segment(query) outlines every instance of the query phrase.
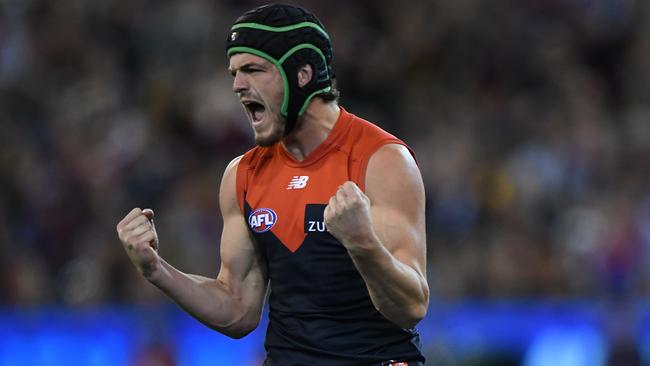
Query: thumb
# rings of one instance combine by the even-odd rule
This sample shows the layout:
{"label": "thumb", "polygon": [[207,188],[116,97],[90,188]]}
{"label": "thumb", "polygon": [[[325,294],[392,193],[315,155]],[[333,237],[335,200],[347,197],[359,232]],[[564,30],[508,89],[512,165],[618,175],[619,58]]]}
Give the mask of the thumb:
{"label": "thumb", "polygon": [[145,209],[141,212],[151,221],[152,221],[154,217],[154,211],[152,209],[146,208],[148,209]]}
{"label": "thumb", "polygon": [[147,209],[142,210],[142,212],[147,218],[149,220],[154,231],[154,235],[155,235],[154,239],[152,243],[153,249],[158,250],[158,238],[156,232],[154,220],[153,221],[154,215],[154,211],[151,209],[147,208]]}

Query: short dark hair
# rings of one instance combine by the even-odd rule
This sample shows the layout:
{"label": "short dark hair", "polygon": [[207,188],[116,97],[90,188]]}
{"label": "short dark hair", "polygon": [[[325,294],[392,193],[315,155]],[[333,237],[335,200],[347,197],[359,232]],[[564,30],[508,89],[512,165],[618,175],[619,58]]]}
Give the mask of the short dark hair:
{"label": "short dark hair", "polygon": [[340,91],[338,90],[337,85],[336,78],[332,76],[331,83],[331,87],[328,91],[320,93],[315,96],[321,99],[326,102],[330,102],[334,101],[338,102],[340,98]]}

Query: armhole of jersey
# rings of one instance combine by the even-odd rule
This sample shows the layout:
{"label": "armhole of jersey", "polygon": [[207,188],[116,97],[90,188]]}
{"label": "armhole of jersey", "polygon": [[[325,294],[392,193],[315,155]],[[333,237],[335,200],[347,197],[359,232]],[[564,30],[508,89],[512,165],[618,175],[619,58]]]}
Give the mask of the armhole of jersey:
{"label": "armhole of jersey", "polygon": [[385,138],[370,146],[363,153],[357,169],[352,173],[351,180],[357,183],[362,192],[365,192],[366,185],[365,179],[368,165],[369,161],[376,151],[383,146],[389,144],[396,144],[401,145],[407,148],[415,160],[417,165],[417,160],[414,151],[400,139],[392,137],[393,138]]}
{"label": "armhole of jersey", "polygon": [[244,211],[245,203],[244,203],[246,192],[248,179],[249,161],[249,154],[244,154],[238,163],[236,174],[236,189],[237,201],[239,205],[240,209],[243,215]]}

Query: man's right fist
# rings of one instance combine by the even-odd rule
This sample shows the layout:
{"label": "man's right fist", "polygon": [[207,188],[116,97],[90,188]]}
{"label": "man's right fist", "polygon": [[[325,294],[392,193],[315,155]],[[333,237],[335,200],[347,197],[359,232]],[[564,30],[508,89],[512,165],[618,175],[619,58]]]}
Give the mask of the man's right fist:
{"label": "man's right fist", "polygon": [[158,247],[158,238],[153,220],[154,212],[150,209],[133,208],[117,225],[117,229],[118,235],[129,257],[139,271],[143,276],[148,277],[155,271],[160,262],[160,259],[157,253]]}

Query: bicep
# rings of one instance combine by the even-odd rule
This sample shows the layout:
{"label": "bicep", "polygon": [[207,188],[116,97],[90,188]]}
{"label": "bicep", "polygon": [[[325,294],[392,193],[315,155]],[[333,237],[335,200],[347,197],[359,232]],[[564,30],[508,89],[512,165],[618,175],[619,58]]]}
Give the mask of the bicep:
{"label": "bicep", "polygon": [[238,159],[236,159],[226,168],[220,190],[220,204],[224,222],[221,240],[221,266],[217,280],[230,291],[233,296],[241,301],[243,306],[261,309],[268,281],[263,258],[247,228],[246,222],[237,202],[236,187],[236,172]]}
{"label": "bicep", "polygon": [[411,267],[424,277],[426,267],[425,193],[422,178],[414,159],[406,147],[395,144],[389,144],[382,147],[374,153],[369,162],[366,174],[366,195],[370,198],[372,214],[373,229],[388,251],[401,262]]}

